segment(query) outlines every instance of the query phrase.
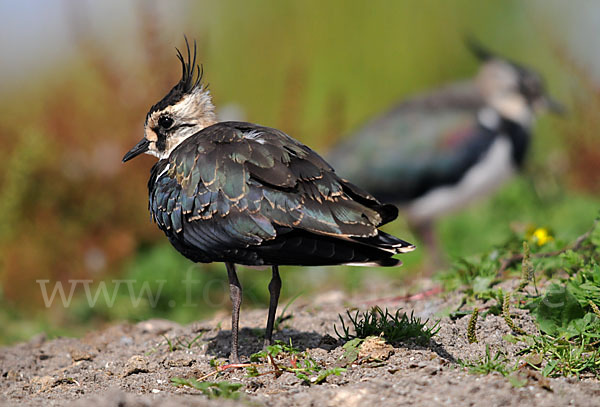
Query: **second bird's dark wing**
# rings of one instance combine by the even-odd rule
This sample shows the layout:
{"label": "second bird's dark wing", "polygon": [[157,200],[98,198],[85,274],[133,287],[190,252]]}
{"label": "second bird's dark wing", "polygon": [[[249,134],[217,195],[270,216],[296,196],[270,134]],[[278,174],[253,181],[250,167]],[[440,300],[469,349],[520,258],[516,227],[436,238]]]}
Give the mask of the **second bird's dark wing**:
{"label": "second bird's dark wing", "polygon": [[355,133],[350,135],[333,148],[327,157],[340,176],[348,178],[380,199],[397,203],[405,203],[422,195],[437,186],[455,183],[479,157],[480,143],[490,143],[487,137],[481,138],[476,116],[483,103],[480,95],[472,82],[462,82],[403,102],[388,112],[370,121]]}
{"label": "second bird's dark wing", "polygon": [[384,265],[393,265],[399,262],[390,257],[397,253],[414,249],[410,244],[377,230],[377,227],[397,218],[397,209],[390,205],[383,205],[370,195],[337,176],[331,167],[315,152],[278,130],[240,122],[222,122],[204,129],[181,144],[167,160],[157,163],[150,186],[150,209],[155,220],[177,249],[194,261],[229,261],[249,265],[272,264],[290,264],[305,265],[355,263],[380,263]]}

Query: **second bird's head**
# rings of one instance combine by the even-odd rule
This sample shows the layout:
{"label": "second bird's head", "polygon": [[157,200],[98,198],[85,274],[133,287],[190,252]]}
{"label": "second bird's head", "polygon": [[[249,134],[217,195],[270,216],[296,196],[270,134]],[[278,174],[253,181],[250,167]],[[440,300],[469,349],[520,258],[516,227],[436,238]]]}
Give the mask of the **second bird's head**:
{"label": "second bird's head", "polygon": [[123,156],[123,163],[141,154],[146,153],[164,160],[184,140],[206,127],[216,123],[216,117],[210,93],[201,82],[202,76],[202,68],[196,64],[197,51],[195,41],[192,50],[186,38],[187,61],[178,49],[177,55],[182,67],[182,76],[180,80],[163,99],[151,107],[146,117],[144,128],[144,138]]}
{"label": "second bird's head", "polygon": [[564,112],[562,105],[550,97],[547,92],[545,82],[539,74],[531,69],[496,55],[485,49],[473,39],[468,39],[467,44],[473,53],[482,63],[481,67],[476,78],[476,84],[483,97],[486,104],[494,109],[502,116],[523,125],[530,125],[537,114],[547,111],[560,114]]}

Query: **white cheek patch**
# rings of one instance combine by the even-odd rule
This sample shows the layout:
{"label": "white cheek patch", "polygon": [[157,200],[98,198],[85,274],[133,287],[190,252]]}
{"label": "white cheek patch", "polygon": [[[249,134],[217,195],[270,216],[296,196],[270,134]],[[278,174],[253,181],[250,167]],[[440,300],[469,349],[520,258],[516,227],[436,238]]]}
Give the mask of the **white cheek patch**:
{"label": "white cheek patch", "polygon": [[532,110],[522,96],[514,94],[516,95],[500,95],[493,99],[490,104],[504,117],[513,121],[514,121],[527,128],[531,126],[534,118]]}

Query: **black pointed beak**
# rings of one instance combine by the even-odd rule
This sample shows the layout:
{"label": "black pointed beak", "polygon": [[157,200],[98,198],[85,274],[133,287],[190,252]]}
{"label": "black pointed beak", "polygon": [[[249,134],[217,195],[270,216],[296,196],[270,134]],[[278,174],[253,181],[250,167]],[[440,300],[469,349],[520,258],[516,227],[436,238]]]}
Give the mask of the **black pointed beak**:
{"label": "black pointed beak", "polygon": [[148,151],[150,142],[145,138],[144,138],[134,146],[131,150],[126,153],[122,160],[123,163],[128,161],[135,157]]}

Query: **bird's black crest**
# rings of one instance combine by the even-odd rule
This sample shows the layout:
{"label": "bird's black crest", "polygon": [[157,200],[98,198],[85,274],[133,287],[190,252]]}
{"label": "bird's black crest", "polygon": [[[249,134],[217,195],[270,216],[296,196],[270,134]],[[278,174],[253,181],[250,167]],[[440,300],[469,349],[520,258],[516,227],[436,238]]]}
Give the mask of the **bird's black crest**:
{"label": "bird's black crest", "polygon": [[478,40],[471,36],[466,36],[464,41],[468,49],[472,52],[475,57],[481,61],[487,61],[492,59],[496,57],[496,55],[488,49],[483,46]]}
{"label": "bird's black crest", "polygon": [[153,111],[161,110],[168,106],[176,103],[182,99],[184,95],[188,94],[194,89],[200,85],[203,74],[203,69],[201,65],[197,65],[196,61],[197,57],[197,45],[195,39],[193,45],[193,53],[188,40],[184,35],[186,46],[187,60],[183,55],[180,50],[176,48],[177,56],[180,61],[182,68],[182,76],[180,80],[170,91],[165,97],[151,108],[148,114],[149,116]]}
{"label": "bird's black crest", "polygon": [[527,67],[508,58],[497,55],[485,47],[472,36],[467,36],[465,39],[465,44],[470,50],[480,61],[485,62],[495,59],[500,59],[511,65],[517,72],[519,79],[520,92],[530,101],[540,98],[545,92],[545,85],[543,79],[538,73]]}

